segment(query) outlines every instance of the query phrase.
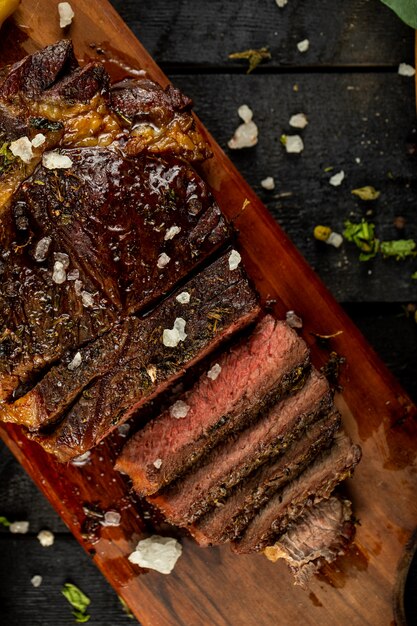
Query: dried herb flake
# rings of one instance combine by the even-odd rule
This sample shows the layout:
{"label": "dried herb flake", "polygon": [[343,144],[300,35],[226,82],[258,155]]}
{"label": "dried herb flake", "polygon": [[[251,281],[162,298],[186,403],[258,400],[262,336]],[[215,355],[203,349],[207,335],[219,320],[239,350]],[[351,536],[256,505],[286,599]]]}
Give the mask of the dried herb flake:
{"label": "dried herb flake", "polygon": [[248,60],[249,66],[247,72],[247,74],[251,73],[262,61],[269,60],[272,58],[271,54],[267,47],[263,47],[259,49],[250,49],[239,52],[229,54],[228,57],[230,59],[243,59]]}
{"label": "dried herb flake", "polygon": [[378,191],[372,186],[366,186],[351,190],[351,193],[359,198],[364,201],[372,201],[377,199],[380,195],[380,191]]}

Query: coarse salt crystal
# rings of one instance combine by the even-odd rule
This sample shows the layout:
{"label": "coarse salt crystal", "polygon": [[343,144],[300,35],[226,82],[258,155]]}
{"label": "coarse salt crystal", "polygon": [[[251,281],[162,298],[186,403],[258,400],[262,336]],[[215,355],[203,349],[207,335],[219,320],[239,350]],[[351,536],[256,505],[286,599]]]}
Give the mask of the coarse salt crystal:
{"label": "coarse salt crystal", "polygon": [[40,586],[42,582],[42,576],[38,575],[34,575],[31,579],[31,584],[36,588]]}
{"label": "coarse salt crystal", "polygon": [[43,547],[49,547],[53,545],[54,544],[54,540],[55,538],[53,532],[52,532],[48,530],[43,530],[38,533],[37,537],[40,543]]}
{"label": "coarse salt crystal", "polygon": [[125,423],[118,426],[117,429],[118,432],[121,437],[127,437],[128,434],[130,430],[130,425],[126,423]]}
{"label": "coarse salt crystal", "polygon": [[253,112],[248,105],[244,104],[239,107],[237,111],[239,116],[243,121],[245,123],[252,121],[253,116]]}
{"label": "coarse salt crystal", "polygon": [[404,63],[400,63],[398,69],[398,74],[402,76],[410,77],[414,76],[416,71],[414,67],[408,64]]}
{"label": "coarse salt crystal", "polygon": [[78,368],[80,365],[82,361],[82,356],[80,352],[78,351],[70,362],[67,367],[68,370],[72,371]]}
{"label": "coarse salt crystal", "polygon": [[70,281],[74,281],[78,279],[79,277],[79,271],[78,269],[74,269],[67,273],[67,280]]}
{"label": "coarse salt crystal", "polygon": [[179,335],[180,341],[184,341],[186,339],[187,335],[184,331],[185,331],[186,321],[182,318],[176,318],[174,324],[174,329],[176,329]]}
{"label": "coarse salt crystal", "polygon": [[180,341],[184,341],[188,334],[184,333],[186,322],[183,318],[176,318],[174,325],[172,329],[164,329],[163,334],[163,344],[168,347],[176,347]]}
{"label": "coarse salt crystal", "polygon": [[81,280],[76,279],[74,283],[74,287],[76,295],[81,295],[81,292],[83,284]]}
{"label": "coarse salt crystal", "polygon": [[34,148],[37,148],[44,144],[46,140],[46,136],[44,134],[40,133],[39,133],[35,135],[36,136],[32,139],[31,143]]}
{"label": "coarse salt crystal", "polygon": [[83,454],[76,457],[71,461],[71,464],[77,467],[81,467],[87,464],[89,460],[91,455],[91,451],[88,451]]}
{"label": "coarse salt crystal", "polygon": [[27,521],[16,521],[12,523],[11,523],[9,527],[9,531],[14,534],[25,534],[28,532],[29,528],[29,522]]}
{"label": "coarse salt crystal", "polygon": [[287,5],[288,1],[289,0],[275,0],[278,7],[281,8],[285,7]]}
{"label": "coarse salt crystal", "polygon": [[299,135],[286,135],[284,142],[285,148],[287,153],[300,153],[304,150],[304,145],[302,139]]}
{"label": "coarse salt crystal", "polygon": [[35,248],[34,257],[37,262],[43,262],[47,257],[49,248],[52,241],[51,237],[44,237],[40,239]]}
{"label": "coarse salt crystal", "polygon": [[188,304],[190,301],[190,295],[188,292],[184,291],[185,292],[181,292],[176,298],[177,301],[182,304]]}
{"label": "coarse salt crystal", "polygon": [[65,282],[66,280],[66,272],[63,263],[60,261],[55,261],[53,268],[52,280],[57,284],[61,284]]}
{"label": "coarse salt crystal", "polygon": [[9,148],[13,155],[21,159],[26,164],[30,163],[34,155],[33,156],[32,146],[31,142],[27,136],[24,136],[10,143]]}
{"label": "coarse salt crystal", "polygon": [[333,186],[340,186],[345,177],[345,173],[342,169],[341,171],[333,175],[329,180],[329,184]]}
{"label": "coarse salt crystal", "polygon": [[102,521],[100,521],[101,526],[110,527],[108,526],[116,527],[120,525],[121,519],[121,514],[117,511],[111,510],[104,512],[104,517]]}
{"label": "coarse salt crystal", "polygon": [[297,43],[297,47],[298,51],[302,53],[306,52],[309,48],[309,40],[307,39],[305,39]]}
{"label": "coarse salt crystal", "polygon": [[231,271],[236,270],[239,265],[241,261],[241,255],[236,250],[232,250],[228,258],[229,268]]}
{"label": "coarse salt crystal", "polygon": [[252,147],[257,144],[258,140],[258,129],[256,125],[253,121],[248,122],[238,126],[232,138],[228,142],[228,147],[231,149],[240,149],[245,148]]}
{"label": "coarse salt crystal", "polygon": [[42,165],[47,169],[66,169],[71,168],[73,164],[71,159],[67,156],[61,154],[57,152],[44,152],[42,159]]}
{"label": "coarse salt crystal", "polygon": [[170,240],[174,238],[175,236],[181,232],[181,227],[174,225],[167,229],[166,234],[165,232],[164,240]]}
{"label": "coarse salt crystal", "polygon": [[336,248],[338,248],[342,245],[343,241],[343,236],[339,233],[332,231],[331,233],[325,242],[327,244],[331,245]]}
{"label": "coarse salt crystal", "polygon": [[71,24],[75,14],[70,3],[66,2],[58,2],[58,8],[59,20],[60,28],[65,28]]}
{"label": "coarse salt crystal", "polygon": [[84,291],[81,292],[81,298],[83,306],[87,308],[89,307],[93,307],[94,303],[94,299],[92,294],[84,290]]}
{"label": "coarse salt crystal", "polygon": [[165,267],[170,261],[171,260],[169,256],[165,253],[161,253],[158,258],[157,265],[158,268],[161,269]]}
{"label": "coarse salt crystal", "polygon": [[215,380],[216,380],[221,372],[222,368],[221,367],[218,363],[215,363],[207,373],[207,377],[214,381]]}
{"label": "coarse salt crystal", "polygon": [[298,328],[298,329],[302,328],[303,324],[302,319],[292,310],[286,312],[286,321],[289,326],[293,328]]}
{"label": "coarse salt crystal", "polygon": [[157,377],[157,369],[155,365],[149,365],[146,369],[147,372],[152,382],[155,382]]}
{"label": "coarse salt crystal", "polygon": [[70,261],[69,257],[66,253],[56,252],[54,254],[54,260],[58,262],[62,263],[63,268],[66,270],[68,268]]}
{"label": "coarse salt crystal", "polygon": [[267,177],[261,181],[261,185],[264,189],[269,190],[273,190],[275,187],[275,182],[273,177],[269,176]]}
{"label": "coarse salt crystal", "polygon": [[295,128],[303,129],[304,128],[308,125],[308,121],[306,115],[303,113],[300,113],[292,115],[289,121],[289,125]]}
{"label": "coarse salt crystal", "polygon": [[170,416],[176,419],[181,419],[186,417],[191,407],[181,400],[177,400],[170,408]]}
{"label": "coarse salt crystal", "polygon": [[176,563],[182,552],[182,545],[174,538],[157,536],[156,534],[146,539],[139,541],[134,552],[128,557],[129,561],[142,567],[152,569],[163,574],[169,574],[174,568]]}
{"label": "coarse salt crystal", "polygon": [[159,458],[157,459],[153,462],[153,464],[156,469],[160,469],[160,468],[162,465],[162,459]]}

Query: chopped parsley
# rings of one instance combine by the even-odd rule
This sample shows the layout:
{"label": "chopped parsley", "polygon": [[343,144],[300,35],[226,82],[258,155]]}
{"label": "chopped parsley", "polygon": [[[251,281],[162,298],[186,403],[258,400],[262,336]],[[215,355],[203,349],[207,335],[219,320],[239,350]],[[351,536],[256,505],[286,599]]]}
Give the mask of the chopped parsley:
{"label": "chopped parsley", "polygon": [[89,598],[76,586],[71,583],[65,583],[63,588],[61,592],[69,603],[74,608],[73,615],[76,623],[84,623],[90,620],[90,615],[86,611],[91,602]]}
{"label": "chopped parsley", "polygon": [[1,145],[0,150],[0,175],[4,172],[11,166],[14,161],[16,157],[12,153],[9,148],[9,143],[6,142]]}
{"label": "chopped parsley", "polygon": [[396,240],[381,242],[380,246],[380,250],[384,257],[395,257],[396,260],[402,260],[408,257],[415,257],[417,254],[417,245],[415,241],[410,239],[407,240],[402,239]]}
{"label": "chopped parsley", "polygon": [[345,228],[343,235],[346,240],[355,244],[361,251],[359,258],[360,261],[366,261],[376,256],[379,249],[380,242],[375,236],[375,224],[366,222],[363,218],[360,223],[354,223],[348,220],[345,223]]}
{"label": "chopped parsley", "polygon": [[5,516],[0,516],[0,525],[1,525],[7,528],[10,527],[11,523]]}

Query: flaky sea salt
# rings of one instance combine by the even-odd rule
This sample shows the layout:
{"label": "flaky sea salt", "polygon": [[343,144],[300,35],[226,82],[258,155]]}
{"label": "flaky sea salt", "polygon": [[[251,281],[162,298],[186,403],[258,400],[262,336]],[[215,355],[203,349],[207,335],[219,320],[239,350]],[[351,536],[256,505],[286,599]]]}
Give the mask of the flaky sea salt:
{"label": "flaky sea salt", "polygon": [[416,71],[414,67],[408,64],[404,63],[400,63],[398,69],[398,74],[402,76],[408,77],[412,77],[414,76]]}
{"label": "flaky sea salt", "polygon": [[164,237],[164,240],[170,240],[174,238],[175,236],[181,232],[181,227],[179,227],[175,225],[174,225],[167,229],[167,230]]}
{"label": "flaky sea salt", "polygon": [[248,105],[244,104],[239,107],[237,111],[239,116],[242,120],[245,123],[249,123],[253,118],[253,112]]}
{"label": "flaky sea salt", "polygon": [[38,575],[34,575],[31,579],[31,583],[35,588],[39,587],[42,583],[42,576]]}
{"label": "flaky sea salt", "polygon": [[309,40],[307,39],[305,39],[297,43],[297,47],[298,51],[302,53],[306,52],[309,48]]}
{"label": "flaky sea salt", "polygon": [[157,375],[157,369],[155,365],[148,365],[146,369],[148,375],[153,383],[156,381]]}
{"label": "flaky sea salt", "polygon": [[290,327],[299,329],[302,328],[303,324],[302,319],[292,310],[290,310],[286,312],[286,321],[287,323]]}
{"label": "flaky sea salt", "polygon": [[63,263],[60,261],[55,261],[53,268],[53,272],[52,277],[53,282],[57,284],[61,284],[65,282],[66,280],[66,272]]}
{"label": "flaky sea salt", "polygon": [[68,370],[72,371],[78,368],[80,365],[82,361],[82,356],[80,352],[78,351],[70,362],[67,367]]}
{"label": "flaky sea salt", "polygon": [[47,169],[53,170],[54,169],[66,169],[71,168],[73,164],[71,159],[67,156],[61,154],[57,152],[44,152],[42,159],[42,165]]}
{"label": "flaky sea salt", "polygon": [[113,510],[109,510],[104,513],[104,515],[103,520],[99,522],[103,526],[108,527],[113,526],[111,527],[116,527],[120,525],[121,519],[121,514],[117,511]]}
{"label": "flaky sea salt", "polygon": [[325,243],[329,245],[331,245],[336,248],[338,248],[342,245],[343,241],[343,236],[339,233],[332,231],[329,236]]}
{"label": "flaky sea salt", "polygon": [[165,253],[161,253],[158,258],[157,265],[158,268],[161,269],[165,267],[170,261],[171,260],[169,256]]}
{"label": "flaky sea salt", "polygon": [[186,417],[190,409],[190,406],[185,403],[185,402],[181,400],[177,400],[170,408],[170,416],[176,419],[181,419]]}
{"label": "flaky sea salt", "polygon": [[54,255],[54,259],[56,262],[60,262],[65,270],[68,268],[70,261],[69,256],[65,253],[59,252],[55,252]]}
{"label": "flaky sea salt", "polygon": [[31,142],[27,136],[24,136],[10,143],[9,149],[15,157],[19,158],[26,164],[30,163],[34,155],[33,156],[32,146]]}
{"label": "flaky sea salt", "polygon": [[11,523],[9,527],[9,531],[14,534],[25,534],[28,532],[29,528],[29,522],[27,521],[16,521]]}
{"label": "flaky sea salt", "polygon": [[175,538],[163,537],[156,535],[152,536],[139,542],[134,552],[128,557],[129,561],[142,567],[152,569],[163,574],[169,574],[174,568],[176,563],[182,552],[182,546]]}
{"label": "flaky sea salt", "polygon": [[333,186],[340,186],[345,177],[345,173],[342,169],[341,171],[333,175],[329,180],[329,184]]}
{"label": "flaky sea salt", "polygon": [[241,255],[236,250],[232,250],[228,258],[229,268],[231,271],[236,270],[239,265],[241,261]]}
{"label": "flaky sea salt", "polygon": [[307,116],[303,113],[300,113],[292,115],[289,121],[289,125],[292,127],[301,129],[305,128],[308,124]]}
{"label": "flaky sea salt", "polygon": [[81,298],[83,306],[87,308],[89,307],[93,307],[94,303],[94,299],[92,294],[84,290],[84,291],[81,292]]}
{"label": "flaky sea salt", "polygon": [[52,532],[48,530],[43,530],[38,533],[37,537],[40,543],[43,547],[49,547],[53,545],[54,543],[55,538],[53,532]]}
{"label": "flaky sea salt", "polygon": [[190,301],[190,295],[188,292],[184,291],[185,292],[181,292],[176,298],[177,301],[182,304],[188,304]]}
{"label": "flaky sea salt", "polygon": [[81,280],[76,279],[74,283],[74,287],[76,295],[80,296],[81,294],[83,284]]}
{"label": "flaky sea salt", "polygon": [[182,318],[176,318],[172,329],[165,329],[163,332],[163,344],[168,347],[176,347],[180,341],[184,341],[187,336],[185,332],[186,321]]}
{"label": "flaky sea salt", "polygon": [[70,281],[74,281],[78,279],[79,277],[79,271],[78,269],[74,269],[67,273],[67,280]]}
{"label": "flaky sea salt", "polygon": [[70,3],[66,2],[60,2],[58,4],[59,24],[61,29],[65,28],[71,24],[75,14]]}
{"label": "flaky sea salt", "polygon": [[36,245],[34,253],[34,257],[37,262],[43,262],[47,257],[50,245],[52,241],[51,237],[47,236],[40,239]]}
{"label": "flaky sea salt", "polygon": [[258,140],[258,129],[256,124],[252,121],[239,125],[235,131],[234,135],[228,142],[228,147],[231,149],[239,149],[252,147],[257,144]]}
{"label": "flaky sea salt", "polygon": [[44,134],[40,133],[39,133],[35,135],[36,136],[32,139],[31,143],[34,148],[37,148],[44,144],[46,140],[46,136]]}
{"label": "flaky sea salt", "polygon": [[89,460],[91,455],[91,451],[88,451],[83,454],[76,457],[70,462],[72,466],[73,465],[77,467],[81,467],[87,464]]}
{"label": "flaky sea salt", "polygon": [[217,363],[215,363],[207,373],[207,377],[214,381],[215,380],[217,379],[220,374],[222,369],[220,365]]}
{"label": "flaky sea salt", "polygon": [[288,1],[289,0],[275,0],[278,7],[281,8],[285,7],[287,5]]}
{"label": "flaky sea salt", "polygon": [[285,135],[283,141],[284,145],[287,153],[301,153],[304,148],[303,139],[298,135]]}
{"label": "flaky sea salt", "polygon": [[130,425],[126,423],[125,423],[118,426],[117,429],[118,432],[121,437],[127,437],[130,430]]}
{"label": "flaky sea salt", "polygon": [[261,185],[264,189],[269,190],[273,190],[275,187],[275,182],[273,177],[269,176],[267,177],[261,181]]}
{"label": "flaky sea salt", "polygon": [[160,469],[160,468],[162,465],[162,459],[159,458],[157,459],[153,462],[153,464],[156,469]]}

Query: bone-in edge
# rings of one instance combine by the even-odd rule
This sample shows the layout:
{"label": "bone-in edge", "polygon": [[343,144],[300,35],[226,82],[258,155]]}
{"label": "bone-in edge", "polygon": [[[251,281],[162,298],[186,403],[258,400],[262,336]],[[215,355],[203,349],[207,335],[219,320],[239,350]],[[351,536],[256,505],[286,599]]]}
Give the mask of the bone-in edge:
{"label": "bone-in edge", "polygon": [[234,490],[224,499],[220,499],[216,507],[187,528],[200,545],[205,547],[222,543],[237,538],[257,512],[277,491],[293,480],[315,459],[318,454],[329,446],[340,424],[340,414],[334,409],[330,413],[305,431],[299,440],[295,441],[284,453],[271,463],[265,464],[243,482],[238,484]]}
{"label": "bone-in edge", "polygon": [[[66,461],[91,449],[146,402],[165,389],[182,375],[184,371],[215,348],[228,336],[254,320],[259,313],[256,295],[250,286],[242,268],[231,271],[227,263],[230,252],[226,254],[186,284],[180,291],[188,291],[191,296],[188,306],[177,302],[175,293],[143,320],[134,319],[130,321],[133,340],[123,358],[102,377],[86,388],[52,434],[32,436],[49,452],[53,453],[60,461]],[[177,317],[185,318],[187,338],[172,349],[162,343],[163,329],[172,328]],[[212,316],[216,310],[216,319]]]}
{"label": "bone-in edge", "polygon": [[[251,336],[242,340],[219,358],[220,373],[214,381],[204,373],[191,391],[186,393],[181,400],[190,408],[184,419],[175,420],[169,409],[151,422],[135,435],[125,448],[115,467],[131,476],[136,491],[145,495],[153,493],[185,471],[220,440],[234,430],[240,429],[257,416],[263,404],[285,393],[303,378],[309,355],[307,346],[290,327],[268,315],[261,320]],[[156,458],[163,460],[160,469],[153,466]]]}
{"label": "bone-in edge", "polygon": [[149,501],[160,509],[169,522],[181,526],[187,525],[202,515],[229,491],[234,486],[271,457],[283,453],[292,440],[297,438],[302,431],[322,415],[328,412],[332,402],[332,396],[326,379],[314,369],[302,389],[297,393],[282,400],[257,418],[256,422],[244,430],[216,446],[203,460],[201,464],[159,494],[149,497]]}

